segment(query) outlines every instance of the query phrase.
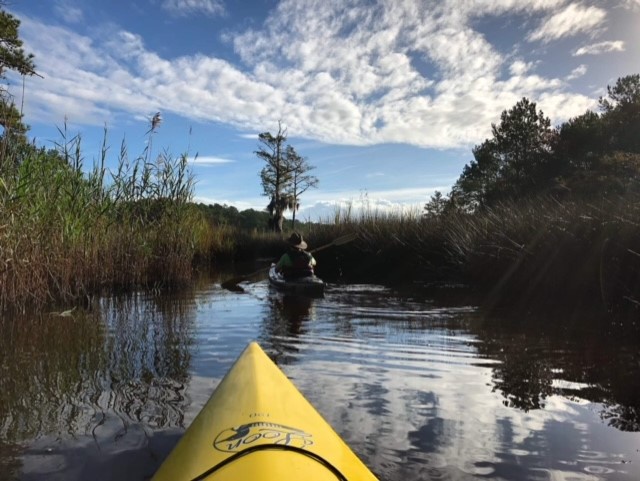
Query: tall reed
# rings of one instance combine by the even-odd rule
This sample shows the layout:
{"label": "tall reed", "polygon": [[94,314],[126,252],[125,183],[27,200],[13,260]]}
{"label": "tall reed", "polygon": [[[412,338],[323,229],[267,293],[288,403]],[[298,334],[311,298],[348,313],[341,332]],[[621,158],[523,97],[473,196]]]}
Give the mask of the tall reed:
{"label": "tall reed", "polygon": [[[478,292],[487,303],[503,303],[516,302],[536,310],[536,302],[556,305],[597,302],[610,309],[614,304],[640,305],[640,198],[632,194],[622,197],[603,197],[597,201],[578,198],[560,202],[551,197],[542,197],[516,203],[505,203],[474,213],[455,211],[436,216],[424,216],[417,212],[399,212],[391,214],[366,210],[356,213],[352,209],[336,213],[334,222],[321,227],[326,232],[356,231],[359,235],[356,242],[344,247],[340,260],[341,270],[353,280],[393,283],[444,284],[453,282],[466,284]],[[328,255],[322,262],[333,262]]]}
{"label": "tall reed", "polygon": [[165,151],[153,156],[151,149],[151,131],[145,152],[131,160],[123,141],[113,172],[107,169],[106,131],[100,157],[89,169],[85,168],[80,136],[69,137],[65,129],[60,131],[62,140],[53,151],[30,146],[21,157],[0,161],[0,308],[22,307],[30,303],[40,304],[53,300],[74,300],[105,288],[123,287],[128,288],[140,285],[171,285],[185,282],[191,278],[194,257],[208,257],[213,239],[212,228],[191,203],[194,179],[189,169],[187,154],[175,157]]}

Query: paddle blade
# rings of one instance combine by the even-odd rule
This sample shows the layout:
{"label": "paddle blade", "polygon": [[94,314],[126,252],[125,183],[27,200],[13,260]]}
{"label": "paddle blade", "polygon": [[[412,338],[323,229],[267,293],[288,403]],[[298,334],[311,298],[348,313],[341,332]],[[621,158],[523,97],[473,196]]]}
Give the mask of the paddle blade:
{"label": "paddle blade", "polygon": [[332,244],[332,245],[337,246],[345,244],[351,242],[357,238],[357,234],[356,233],[352,233],[344,236],[342,236],[336,239]]}
{"label": "paddle blade", "polygon": [[241,282],[250,280],[254,278],[263,278],[270,268],[270,265],[256,271],[229,279],[221,283],[221,287],[228,290],[236,292],[244,292],[244,289],[238,285]]}
{"label": "paddle blade", "polygon": [[336,239],[330,243],[314,249],[313,249],[308,252],[315,253],[330,247],[343,245],[356,239],[358,234],[352,233],[340,237]]}
{"label": "paddle blade", "polygon": [[241,282],[245,279],[239,278],[233,278],[235,279],[230,279],[221,283],[221,287],[226,290],[228,290],[234,292],[245,292],[245,291],[239,284],[239,282]]}

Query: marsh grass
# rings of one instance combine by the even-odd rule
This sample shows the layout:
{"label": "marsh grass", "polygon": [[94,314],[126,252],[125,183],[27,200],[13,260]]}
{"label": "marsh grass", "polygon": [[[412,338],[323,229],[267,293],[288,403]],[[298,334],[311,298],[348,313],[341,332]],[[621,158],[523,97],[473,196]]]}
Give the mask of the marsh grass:
{"label": "marsh grass", "polygon": [[105,138],[100,156],[89,169],[85,169],[80,136],[68,137],[66,130],[61,130],[62,141],[50,152],[30,146],[19,158],[3,158],[0,166],[0,308],[78,299],[106,288],[132,288],[136,286],[169,286],[185,283],[191,278],[194,259],[209,257],[217,244],[224,244],[223,234],[215,233],[191,202],[194,180],[188,167],[187,154],[175,157],[165,151],[155,155],[151,151],[151,131],[147,147],[141,155],[131,159],[123,142],[117,160],[117,167],[112,171],[106,168],[108,151]]}
{"label": "marsh grass", "polygon": [[[174,157],[169,152],[152,153],[152,128],[146,150],[132,159],[122,142],[113,170],[108,169],[107,133],[98,159],[87,169],[79,136],[70,137],[64,128],[55,150],[49,151],[22,144],[0,146],[0,309],[59,301],[76,301],[103,290],[182,285],[191,280],[195,264],[230,261],[263,263],[280,257],[289,233],[250,232],[227,226],[213,226],[192,201],[194,182],[185,155]],[[456,283],[470,286],[486,303],[518,303],[528,308],[595,303],[635,315],[640,304],[640,195],[557,200],[547,197],[502,204],[473,213],[454,210],[426,217],[420,210],[387,213],[367,207],[357,210],[349,206],[336,210],[334,216],[319,224],[305,224],[301,230],[311,250],[348,234],[357,233],[355,241],[317,253],[319,274],[329,280],[434,286]]]}
{"label": "marsh grass", "polygon": [[367,210],[356,213],[348,209],[335,213],[335,222],[322,227],[323,235],[336,236],[339,232],[354,231],[358,233],[358,241],[341,249],[339,256],[329,254],[321,260],[326,264],[336,263],[343,274],[355,281],[433,285],[463,283],[478,293],[483,302],[499,305],[515,303],[529,309],[550,307],[598,304],[608,309],[637,307],[640,294],[640,198],[632,195],[594,200],[577,199],[560,202],[551,197],[542,197],[516,203],[502,204],[473,214],[455,211],[436,216],[425,216],[418,212],[406,212],[390,214]]}

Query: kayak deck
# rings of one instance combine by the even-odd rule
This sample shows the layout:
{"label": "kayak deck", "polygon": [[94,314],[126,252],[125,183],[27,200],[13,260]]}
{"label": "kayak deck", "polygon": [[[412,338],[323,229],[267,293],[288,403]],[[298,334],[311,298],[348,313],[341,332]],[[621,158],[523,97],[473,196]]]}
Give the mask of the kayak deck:
{"label": "kayak deck", "polygon": [[247,347],[221,382],[177,445],[152,479],[154,481],[210,480],[242,480],[281,481],[285,479],[370,481],[377,479],[346,444],[254,341]]}
{"label": "kayak deck", "polygon": [[296,294],[300,294],[312,296],[322,296],[324,292],[325,284],[319,277],[315,276],[306,277],[295,279],[286,279],[276,271],[275,264],[272,264],[269,271],[269,278],[270,284],[280,291]]}

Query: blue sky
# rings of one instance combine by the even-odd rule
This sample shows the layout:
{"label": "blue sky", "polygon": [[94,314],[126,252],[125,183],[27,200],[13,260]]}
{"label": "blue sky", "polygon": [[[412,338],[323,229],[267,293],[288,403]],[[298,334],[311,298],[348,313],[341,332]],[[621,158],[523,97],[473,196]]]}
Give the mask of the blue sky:
{"label": "blue sky", "polygon": [[276,132],[279,120],[286,126],[290,144],[314,166],[319,188],[304,192],[299,218],[313,220],[331,215],[339,203],[366,203],[369,208],[394,211],[413,206],[419,209],[437,189],[446,194],[472,156],[471,148],[490,136],[491,123],[524,96],[536,102],[555,125],[597,106],[597,99],[621,76],[640,72],[640,0],[100,0],[13,0],[5,7],[22,21],[20,35],[28,52],[34,53],[38,74],[24,81],[9,76],[9,89],[23,107],[30,134],[39,144],[53,146],[66,119],[69,134],[81,134],[87,164],[97,157],[106,125],[111,162],[115,162],[123,138],[132,157],[143,151],[150,118],[159,111],[164,119],[153,140],[154,149],[198,155],[191,165],[197,180],[196,201],[234,205],[239,209],[264,207],[269,199],[263,196],[259,176],[263,164],[255,155],[258,132]]}

